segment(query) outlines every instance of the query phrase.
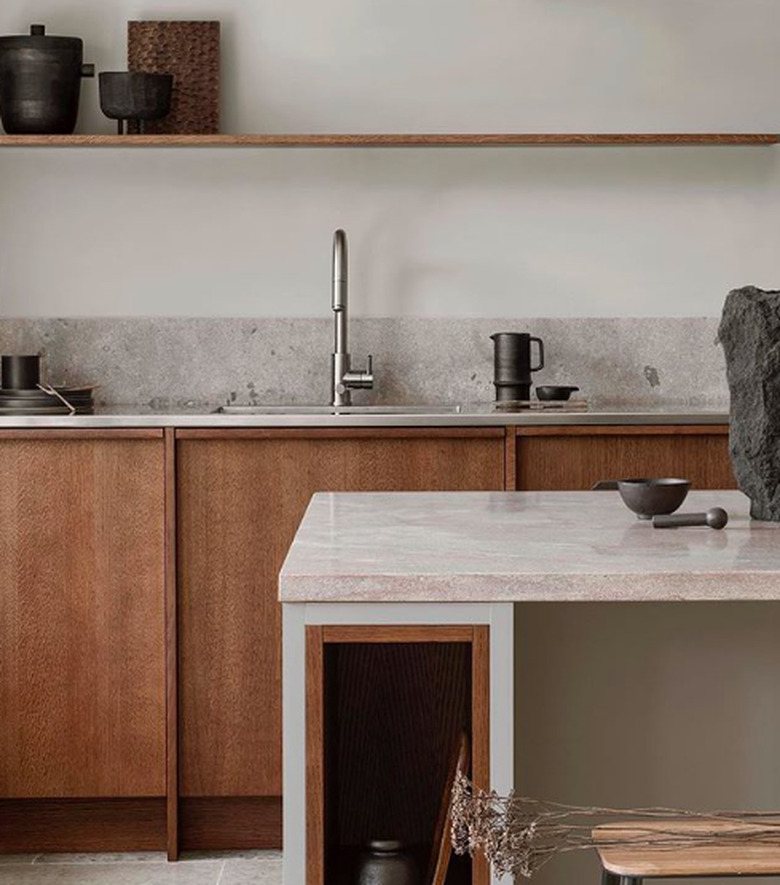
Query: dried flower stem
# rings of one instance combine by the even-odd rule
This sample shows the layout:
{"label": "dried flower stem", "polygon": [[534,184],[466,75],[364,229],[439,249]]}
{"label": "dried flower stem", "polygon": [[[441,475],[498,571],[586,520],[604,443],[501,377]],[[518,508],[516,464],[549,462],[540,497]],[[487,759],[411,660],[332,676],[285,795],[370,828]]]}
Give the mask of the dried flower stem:
{"label": "dried flower stem", "polygon": [[[451,814],[453,848],[459,854],[482,852],[492,865],[496,874],[530,877],[557,854],[597,847],[644,846],[667,850],[732,842],[780,846],[780,813],[719,811],[704,813],[665,808],[616,809],[596,806],[586,807],[539,801],[510,794],[506,797],[476,789],[466,777],[459,773],[453,787]],[[597,840],[592,830],[599,824],[631,821],[629,831],[616,828],[614,839],[601,830]],[[675,825],[682,821],[701,821],[701,827],[683,832]],[[717,828],[708,828],[706,824],[717,824]]]}

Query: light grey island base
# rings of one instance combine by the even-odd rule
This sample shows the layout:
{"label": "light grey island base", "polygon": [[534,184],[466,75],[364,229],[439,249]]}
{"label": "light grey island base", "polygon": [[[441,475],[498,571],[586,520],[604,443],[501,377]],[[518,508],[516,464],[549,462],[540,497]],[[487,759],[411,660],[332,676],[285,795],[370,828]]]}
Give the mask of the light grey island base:
{"label": "light grey island base", "polygon": [[780,600],[780,525],[750,521],[748,500],[738,492],[692,492],[683,507],[688,513],[723,505],[732,518],[724,532],[703,528],[659,530],[633,516],[614,492],[318,494],[313,498],[280,575],[280,597],[284,607],[284,791],[285,885],[306,882],[305,632],[308,625],[457,624],[488,624],[490,629],[490,778],[492,787],[502,793],[513,788],[513,606],[523,601],[681,601]]}

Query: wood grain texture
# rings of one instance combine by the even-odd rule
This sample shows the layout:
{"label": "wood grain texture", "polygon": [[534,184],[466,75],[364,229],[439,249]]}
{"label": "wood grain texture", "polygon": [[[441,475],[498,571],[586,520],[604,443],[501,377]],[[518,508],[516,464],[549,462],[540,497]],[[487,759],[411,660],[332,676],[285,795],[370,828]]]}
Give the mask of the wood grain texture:
{"label": "wood grain texture", "polygon": [[88,429],[66,429],[46,428],[44,429],[25,429],[0,430],[0,438],[6,441],[15,440],[95,440],[106,439],[111,440],[128,439],[163,439],[163,428]]}
{"label": "wood grain texture", "polygon": [[175,434],[173,429],[166,428],[164,437],[165,451],[165,657],[166,679],[166,805],[167,827],[167,854],[170,861],[177,861],[179,854],[178,791],[178,658],[176,527],[176,489]]}
{"label": "wood grain texture", "polygon": [[280,847],[282,842],[282,803],[279,797],[205,797],[201,798],[183,798],[180,803],[179,816],[179,837],[180,847],[182,851],[209,850],[274,849]]}
{"label": "wood grain texture", "polygon": [[[597,849],[604,868],[618,875],[635,877],[724,876],[754,875],[775,876],[780,875],[780,847],[773,845],[728,842],[726,834],[761,832],[760,822],[737,824],[720,821],[682,820],[678,821],[649,821],[638,827],[636,820],[599,826],[593,832],[595,841],[613,839],[634,839],[645,842],[654,838],[667,841],[671,835],[712,834],[715,844],[677,848],[658,845],[654,847],[645,845],[604,846]],[[779,822],[776,816],[771,819],[774,832]],[[723,835],[723,842],[717,843],[718,833]]]}
{"label": "wood grain texture", "polygon": [[394,642],[417,643],[423,642],[430,643],[471,642],[473,638],[473,628],[467,625],[417,626],[372,625],[368,626],[356,625],[329,625],[323,627],[323,642],[328,643],[390,643]]}
{"label": "wood grain texture", "polygon": [[325,784],[328,869],[336,860],[335,855],[344,848],[358,847],[375,838],[396,838],[410,846],[424,846],[426,861],[432,848],[438,812],[451,761],[451,752],[461,732],[471,733],[471,643],[411,643],[397,642],[373,644],[330,644],[325,646],[325,680],[326,730],[324,738],[327,757]]}
{"label": "wood grain texture", "polygon": [[[471,663],[472,779],[477,787],[488,791],[491,787],[490,768],[490,628],[486,625],[476,625],[474,629]],[[477,855],[472,862],[472,885],[490,885],[490,866],[482,855]]]}
{"label": "wood grain texture", "polygon": [[458,740],[456,750],[453,756],[452,764],[442,796],[434,836],[428,875],[428,882],[432,885],[445,885],[453,851],[451,831],[451,817],[452,791],[458,774],[468,777],[470,768],[470,740],[466,734],[462,733]]}
{"label": "wood grain texture", "polygon": [[504,483],[503,429],[498,436],[463,436],[459,428],[448,434],[419,433],[388,437],[381,431],[341,438],[309,432],[299,438],[286,433],[201,439],[179,438],[177,442],[179,530],[180,793],[186,796],[281,796],[281,623],[277,576],[311,495],[317,491],[404,490],[501,490]]}
{"label": "wood grain texture", "polygon": [[729,424],[716,424],[714,425],[575,425],[563,426],[557,425],[515,426],[517,436],[619,436],[729,436]]}
{"label": "wood grain texture", "polygon": [[157,851],[164,849],[166,840],[166,817],[165,798],[131,799],[52,800],[40,799],[0,800],[0,853],[83,852]]}
{"label": "wood grain texture", "polygon": [[395,439],[479,439],[504,438],[504,427],[442,427],[434,428],[384,427],[364,428],[346,427],[342,429],[322,428],[196,428],[192,429],[184,428],[176,430],[176,438],[182,440],[205,439],[214,440],[222,439],[233,440],[320,440]]}
{"label": "wood grain texture", "polygon": [[506,428],[505,447],[505,490],[515,490],[517,481],[517,435],[515,426],[509,426]]}
{"label": "wood grain texture", "polygon": [[306,627],[305,652],[306,683],[305,687],[306,719],[305,759],[306,797],[306,885],[324,885],[325,881],[325,685],[323,629],[318,626]]}
{"label": "wood grain texture", "polygon": [[697,133],[622,133],[540,134],[534,133],[494,134],[467,133],[453,134],[421,134],[295,134],[199,135],[78,135],[0,136],[0,147],[319,147],[468,147],[537,146],[686,146],[775,145],[780,139],[776,133],[733,133],[719,134]]}
{"label": "wood grain texture", "polygon": [[0,642],[0,797],[17,798],[165,796],[164,527],[164,441],[128,437],[18,439],[0,434]]}
{"label": "wood grain texture", "polygon": [[693,428],[680,432],[682,428],[636,428],[628,433],[622,428],[612,434],[607,428],[594,428],[592,433],[584,432],[592,428],[578,427],[573,434],[568,427],[558,434],[549,432],[529,434],[522,432],[517,436],[517,489],[522,490],[587,490],[600,480],[642,476],[672,476],[690,479],[695,489],[731,489],[736,487],[728,450],[728,434],[721,428]]}

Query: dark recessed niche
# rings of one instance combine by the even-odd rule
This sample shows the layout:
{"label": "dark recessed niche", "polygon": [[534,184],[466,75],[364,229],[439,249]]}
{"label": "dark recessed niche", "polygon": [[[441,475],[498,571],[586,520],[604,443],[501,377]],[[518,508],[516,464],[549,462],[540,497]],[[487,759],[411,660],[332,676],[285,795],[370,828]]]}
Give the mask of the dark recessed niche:
{"label": "dark recessed niche", "polygon": [[[423,882],[428,882],[435,829],[454,754],[462,733],[471,734],[472,645],[464,642],[326,644],[324,653],[325,849],[325,882],[341,885],[354,885],[356,866],[364,845],[372,839],[399,839],[413,850]],[[471,860],[452,857],[447,885],[471,882]]]}

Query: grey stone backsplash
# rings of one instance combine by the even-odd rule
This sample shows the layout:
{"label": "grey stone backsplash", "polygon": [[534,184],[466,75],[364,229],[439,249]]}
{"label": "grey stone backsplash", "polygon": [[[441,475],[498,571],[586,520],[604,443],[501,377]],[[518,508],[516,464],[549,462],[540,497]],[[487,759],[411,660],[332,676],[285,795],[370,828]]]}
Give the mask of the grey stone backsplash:
{"label": "grey stone backsplash", "polygon": [[[727,409],[728,394],[722,350],[716,342],[718,318],[577,319],[474,319],[354,318],[351,324],[351,349],[358,366],[372,352],[378,384],[374,392],[356,394],[355,401],[398,404],[493,401],[491,332],[528,331],[544,340],[548,366],[534,376],[536,383],[577,384],[593,406],[678,406]],[[0,353],[43,353],[45,378],[53,383],[99,384],[98,404],[116,406],[146,406],[163,410],[210,408],[232,401],[240,403],[325,403],[328,396],[329,355],[333,346],[331,318],[311,319],[152,318],[50,319],[0,319]]]}

